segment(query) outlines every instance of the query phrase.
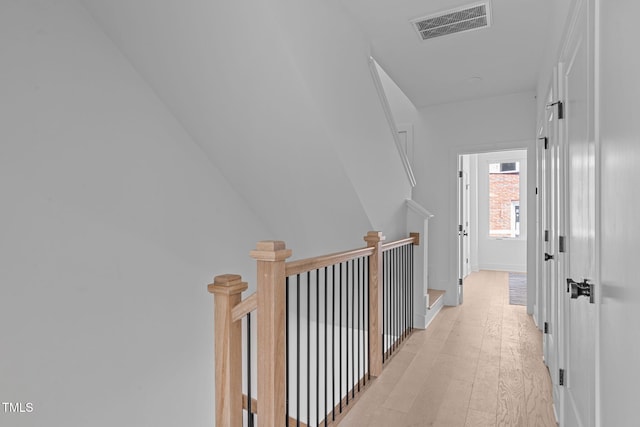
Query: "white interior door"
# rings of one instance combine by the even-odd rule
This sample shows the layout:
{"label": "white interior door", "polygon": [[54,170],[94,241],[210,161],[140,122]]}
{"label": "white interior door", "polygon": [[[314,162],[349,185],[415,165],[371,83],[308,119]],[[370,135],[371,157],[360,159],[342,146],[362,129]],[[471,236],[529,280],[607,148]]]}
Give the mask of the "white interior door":
{"label": "white interior door", "polygon": [[464,297],[463,290],[464,264],[464,240],[465,240],[463,223],[464,219],[464,209],[465,211],[464,202],[464,175],[463,168],[464,164],[463,155],[460,155],[458,159],[458,231],[458,263],[458,303],[462,305]]}
{"label": "white interior door", "polygon": [[[557,337],[558,324],[557,283],[556,245],[557,235],[557,177],[558,158],[557,116],[552,108],[547,110],[546,118],[547,132],[546,148],[543,154],[543,174],[542,178],[543,186],[542,196],[543,210],[543,224],[544,241],[542,257],[545,301],[544,334],[543,345],[545,362],[549,369],[553,385],[553,398],[557,416],[561,409],[561,392],[558,379],[559,367]],[[548,100],[553,100],[556,96],[555,84],[548,96]]]}
{"label": "white interior door", "polygon": [[471,265],[470,261],[471,257],[471,251],[470,234],[471,230],[470,221],[470,210],[471,206],[470,193],[470,178],[471,174],[470,169],[470,155],[463,155],[463,165],[462,169],[463,173],[463,178],[462,187],[463,195],[462,218],[463,231],[462,239],[463,249],[462,253],[463,257],[462,261],[463,279],[471,273]]}
{"label": "white interior door", "polygon": [[545,147],[544,143],[547,132],[547,128],[543,118],[543,122],[539,125],[538,138],[539,142],[536,147],[536,250],[536,272],[537,270],[536,296],[534,310],[535,319],[538,326],[541,329],[546,316],[545,311],[545,298],[544,261],[543,254],[545,249],[543,220],[543,203],[544,183],[543,179],[544,173],[544,163]]}
{"label": "white interior door", "polygon": [[[563,57],[565,71],[562,79],[565,105],[564,136],[567,142],[568,156],[568,239],[568,278],[583,283],[582,288],[587,289],[583,280],[596,278],[595,214],[596,208],[594,130],[593,97],[594,93],[592,75],[592,42],[590,38],[590,7],[586,0],[576,1],[575,21]],[[595,425],[596,404],[595,395],[595,382],[596,362],[595,358],[596,300],[584,295],[572,299],[571,288],[576,291],[580,286],[569,284],[569,292],[564,291],[566,336],[566,380],[565,384],[566,400],[565,425],[570,426],[590,427]]]}

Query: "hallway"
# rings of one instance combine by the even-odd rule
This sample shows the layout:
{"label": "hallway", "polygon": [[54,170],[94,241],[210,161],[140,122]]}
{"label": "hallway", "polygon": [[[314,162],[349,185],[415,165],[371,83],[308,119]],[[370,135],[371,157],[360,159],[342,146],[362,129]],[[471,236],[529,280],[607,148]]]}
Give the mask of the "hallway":
{"label": "hallway", "polygon": [[550,379],[542,359],[542,336],[523,306],[508,305],[508,273],[489,271],[470,274],[465,281],[465,304],[457,307],[445,307],[426,330],[417,330],[391,361],[382,374],[341,422],[341,427],[364,426],[433,426],[450,427],[511,426],[548,427],[556,425],[552,407]]}

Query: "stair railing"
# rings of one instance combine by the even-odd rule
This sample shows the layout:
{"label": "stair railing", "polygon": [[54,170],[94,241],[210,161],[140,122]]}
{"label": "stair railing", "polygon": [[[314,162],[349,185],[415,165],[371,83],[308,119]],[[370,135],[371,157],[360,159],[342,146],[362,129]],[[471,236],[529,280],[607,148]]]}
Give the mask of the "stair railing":
{"label": "stair railing", "polygon": [[[216,426],[254,426],[256,414],[258,426],[327,426],[340,420],[373,379],[380,375],[384,365],[413,330],[413,246],[419,244],[419,233],[413,233],[407,238],[384,244],[385,239],[381,232],[373,231],[365,235],[366,247],[323,256],[287,262],[292,253],[282,241],[260,241],[250,253],[257,263],[257,291],[243,300],[240,294],[249,287],[238,275],[229,274],[216,277],[208,289],[214,296],[215,386]],[[257,368],[251,367],[251,318],[257,319]],[[246,319],[245,377],[247,394],[243,394],[242,319]],[[254,371],[257,375],[257,399],[253,399],[251,383]],[[248,417],[243,418],[243,407]]]}

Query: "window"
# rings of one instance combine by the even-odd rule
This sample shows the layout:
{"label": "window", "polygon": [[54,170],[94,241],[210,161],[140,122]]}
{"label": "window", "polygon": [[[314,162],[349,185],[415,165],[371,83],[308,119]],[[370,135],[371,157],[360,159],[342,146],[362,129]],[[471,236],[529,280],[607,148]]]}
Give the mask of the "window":
{"label": "window", "polygon": [[519,161],[513,162],[493,163],[489,164],[489,236],[499,238],[515,238],[520,236],[520,186]]}

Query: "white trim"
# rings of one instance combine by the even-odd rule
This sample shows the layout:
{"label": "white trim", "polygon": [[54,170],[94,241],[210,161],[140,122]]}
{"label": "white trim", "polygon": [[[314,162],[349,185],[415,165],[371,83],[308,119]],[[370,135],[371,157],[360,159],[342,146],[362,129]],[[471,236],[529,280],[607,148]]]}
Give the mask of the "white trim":
{"label": "white trim", "polygon": [[403,133],[403,132],[407,134],[407,145],[405,153],[406,153],[411,168],[413,168],[414,158],[414,140],[413,123],[398,123],[397,128],[398,134]]}
{"label": "white trim", "polygon": [[369,59],[369,67],[373,80],[375,86],[378,93],[381,104],[395,143],[402,163],[405,169],[409,181],[412,187],[416,187],[416,181],[408,158],[402,147],[402,145],[398,135],[398,128],[393,117],[389,103],[387,98],[379,75],[377,69],[377,64],[374,58],[370,56]]}
{"label": "white trim", "polygon": [[601,32],[600,23],[601,4],[599,0],[594,0],[594,9],[593,24],[594,28],[593,41],[594,68],[593,73],[594,96],[593,101],[594,123],[595,167],[595,219],[595,243],[594,266],[596,283],[595,300],[596,307],[595,312],[595,364],[594,381],[595,427],[602,427],[601,366],[601,312],[602,298],[601,291],[602,287],[601,264],[601,209],[601,164],[600,103],[600,71],[601,55],[600,36]]}
{"label": "white trim", "polygon": [[498,271],[502,271],[518,273],[526,273],[526,265],[521,265],[499,264],[480,264],[480,270]]}
{"label": "white trim", "polygon": [[412,199],[406,199],[406,204],[408,208],[417,214],[422,216],[426,219],[430,219],[434,217],[434,215]]}

